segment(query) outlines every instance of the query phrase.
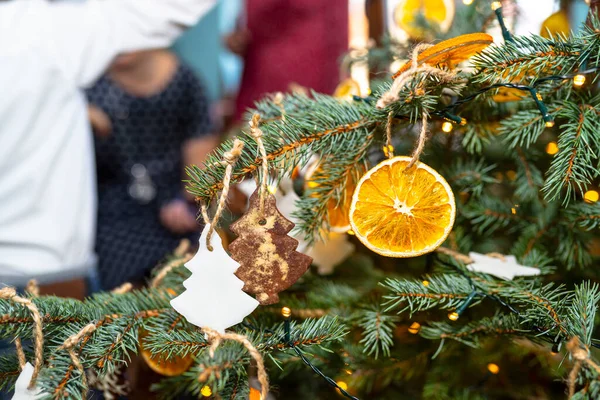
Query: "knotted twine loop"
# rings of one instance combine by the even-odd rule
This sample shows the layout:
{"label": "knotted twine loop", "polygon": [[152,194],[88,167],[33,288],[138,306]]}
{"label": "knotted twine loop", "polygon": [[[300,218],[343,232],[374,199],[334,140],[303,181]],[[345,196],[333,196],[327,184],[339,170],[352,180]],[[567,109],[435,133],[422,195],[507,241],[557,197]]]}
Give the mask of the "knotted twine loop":
{"label": "knotted twine loop", "polygon": [[150,284],[150,288],[155,288],[159,286],[166,276],[175,268],[189,261],[193,256],[189,251],[191,244],[188,239],[183,239],[175,250],[174,253],[175,258],[162,267],[153,279]]}
{"label": "knotted twine loop", "polygon": [[267,183],[268,173],[268,161],[266,151],[262,137],[263,133],[259,126],[261,118],[259,114],[255,113],[249,123],[251,129],[250,134],[255,140],[257,144],[262,160],[262,174],[259,191],[260,199],[260,215],[264,217],[264,212],[268,182]]}
{"label": "knotted twine loop", "polygon": [[58,347],[58,350],[67,350],[73,364],[82,375],[82,381],[84,389],[84,393],[87,393],[87,389],[88,385],[84,368],[75,350],[75,348],[79,343],[82,339],[86,338],[93,333],[96,329],[96,324],[90,323],[84,327],[77,333],[73,335],[66,339],[60,347]]}
{"label": "knotted twine loop", "polygon": [[[377,108],[382,109],[399,100],[399,92],[411,79],[415,75],[422,73],[426,73],[435,76],[443,82],[447,82],[451,81],[456,77],[455,73],[430,66],[426,64],[418,65],[418,57],[421,52],[432,46],[429,44],[419,44],[414,49],[412,54],[411,65],[409,69],[398,76],[394,81],[388,91],[381,96],[377,103]],[[422,123],[417,145],[412,155],[412,158],[407,167],[409,170],[418,160],[423,150],[427,137],[428,119],[428,115],[424,110],[422,113]],[[389,116],[388,118],[388,127],[389,125]],[[391,142],[391,138],[387,141]]]}
{"label": "knotted twine loop", "polygon": [[202,206],[202,213],[205,220],[205,223],[209,225],[206,241],[207,249],[212,252],[213,248],[210,242],[212,235],[215,231],[215,227],[225,207],[225,204],[227,200],[234,165],[241,155],[244,144],[241,140],[235,139],[231,150],[223,154],[223,162],[226,166],[226,169],[223,181],[223,188],[219,202],[212,223],[209,219],[205,206]]}
{"label": "knotted twine loop", "polygon": [[[43,339],[42,318],[38,309],[31,299],[21,297],[17,295],[15,288],[9,287],[0,289],[0,299],[5,299],[24,306],[31,312],[34,325],[34,351],[35,355],[34,364],[34,369],[31,380],[28,387],[32,390],[35,386],[35,383],[43,364]],[[17,353],[21,369],[25,366],[26,360],[22,347],[20,339],[16,341]]]}
{"label": "knotted twine loop", "polygon": [[235,333],[229,332],[222,334],[208,327],[201,328],[205,334],[210,344],[209,351],[209,356],[213,359],[215,351],[221,343],[223,341],[228,340],[235,341],[242,344],[248,351],[251,356],[256,362],[258,371],[258,379],[261,385],[261,399],[267,399],[267,395],[269,390],[269,384],[268,377],[264,363],[264,359],[260,353],[248,339],[246,336]]}
{"label": "knotted twine loop", "polygon": [[600,375],[600,366],[590,359],[589,349],[581,343],[578,337],[575,336],[568,341],[566,346],[572,357],[575,361],[573,368],[568,376],[569,399],[575,394],[575,389],[577,377],[583,365],[584,364],[593,369]]}

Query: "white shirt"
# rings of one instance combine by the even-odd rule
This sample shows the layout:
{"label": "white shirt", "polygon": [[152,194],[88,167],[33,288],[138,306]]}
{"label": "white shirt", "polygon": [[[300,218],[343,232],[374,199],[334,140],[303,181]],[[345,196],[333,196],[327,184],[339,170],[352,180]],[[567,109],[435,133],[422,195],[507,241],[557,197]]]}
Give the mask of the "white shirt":
{"label": "white shirt", "polygon": [[192,25],[213,6],[217,0],[91,0],[84,3],[48,3],[42,0],[20,0],[0,3],[0,284],[23,285],[32,277],[43,283],[76,278],[87,275],[94,264],[94,252],[96,205],[95,176],[92,136],[87,118],[86,103],[81,88],[91,84],[99,77],[117,54],[128,51],[168,46],[185,28]]}

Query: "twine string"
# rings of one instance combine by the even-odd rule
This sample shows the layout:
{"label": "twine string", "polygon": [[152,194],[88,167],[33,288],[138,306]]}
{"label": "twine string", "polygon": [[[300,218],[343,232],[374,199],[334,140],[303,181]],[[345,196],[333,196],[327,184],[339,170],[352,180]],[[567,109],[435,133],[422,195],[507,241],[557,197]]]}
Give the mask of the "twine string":
{"label": "twine string", "polygon": [[[234,165],[240,157],[244,144],[241,140],[235,139],[231,150],[223,154],[223,161],[226,166],[223,182],[223,188],[215,214],[211,223],[210,221],[206,241],[207,249],[212,252],[213,248],[210,242],[212,235],[215,231],[215,227],[225,207],[228,195]],[[208,215],[204,207],[203,212],[203,217],[208,221]]]}
{"label": "twine string", "polygon": [[[456,77],[456,73],[427,65],[427,64],[418,65],[418,57],[421,52],[432,46],[428,44],[419,44],[413,49],[410,68],[396,77],[389,90],[383,94],[377,103],[377,108],[382,109],[399,100],[399,93],[401,89],[405,87],[412,77],[422,73],[428,74],[436,77],[443,82],[447,82],[451,81]],[[416,147],[412,155],[412,158],[407,167],[408,170],[418,161],[421,154],[422,154],[427,137],[428,129],[428,115],[426,111],[422,111],[422,115],[421,128]],[[388,145],[391,141],[391,137],[390,118],[388,115]]]}
{"label": "twine string", "polygon": [[267,375],[263,357],[253,344],[249,340],[246,336],[240,334],[229,332],[222,334],[210,328],[206,327],[201,329],[205,333],[210,344],[209,351],[210,358],[214,357],[214,354],[221,342],[228,340],[235,341],[242,344],[247,350],[256,363],[258,371],[258,379],[261,385],[261,399],[267,399],[269,388],[268,373]]}
{"label": "twine string", "polygon": [[82,339],[86,338],[93,333],[96,329],[96,324],[90,323],[82,328],[79,332],[67,338],[60,347],[57,348],[60,350],[65,350],[68,352],[72,362],[75,367],[81,373],[83,386],[84,388],[84,393],[87,393],[88,386],[85,371],[83,366],[75,350],[75,348],[79,343]]}
{"label": "twine string", "polygon": [[[31,299],[21,297],[17,295],[15,288],[9,287],[0,289],[0,298],[8,300],[26,307],[31,313],[34,325],[33,329],[34,337],[34,351],[35,355],[34,364],[34,369],[31,380],[29,384],[29,389],[35,388],[35,383],[43,364],[43,340],[42,317],[37,307]],[[21,368],[25,365],[26,360],[24,355],[21,341],[17,339],[16,344],[18,357]]]}
{"label": "twine string", "polygon": [[406,169],[410,169],[415,163],[419,161],[420,155],[422,154],[427,137],[428,131],[428,115],[426,111],[422,111],[422,120],[420,133],[418,139],[417,146],[413,152],[411,160],[408,165]]}
{"label": "twine string", "polygon": [[576,335],[568,341],[566,346],[572,357],[576,361],[568,376],[569,399],[575,394],[577,376],[585,363],[590,368],[595,370],[597,374],[600,374],[600,366],[593,361],[590,357],[590,353],[588,348],[580,342],[580,340]]}
{"label": "twine string", "polygon": [[263,133],[259,126],[261,118],[259,114],[255,113],[249,123],[251,129],[250,134],[255,140],[257,144],[262,160],[262,175],[260,183],[259,193],[260,197],[260,205],[259,205],[261,217],[264,217],[264,210],[265,206],[267,189],[268,167],[268,161],[265,147],[262,139]]}
{"label": "twine string", "polygon": [[279,92],[277,92],[274,97],[273,100],[274,104],[278,106],[280,108],[281,112],[281,120],[285,122],[286,120],[286,113],[284,103],[284,97],[283,93]]}

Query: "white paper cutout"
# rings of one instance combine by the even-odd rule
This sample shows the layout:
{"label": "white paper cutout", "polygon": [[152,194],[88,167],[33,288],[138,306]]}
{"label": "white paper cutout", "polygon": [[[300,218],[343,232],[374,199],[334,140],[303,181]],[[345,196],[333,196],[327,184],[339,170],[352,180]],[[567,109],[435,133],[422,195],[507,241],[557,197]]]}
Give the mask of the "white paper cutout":
{"label": "white paper cutout", "polygon": [[200,238],[198,251],[194,257],[184,265],[193,273],[183,284],[187,290],[171,301],[171,306],[191,323],[201,328],[208,327],[223,333],[228,328],[239,323],[256,309],[259,304],[255,299],[241,290],[245,283],[234,275],[239,266],[224,250],[221,239],[215,231],[211,237],[212,252],[207,249],[206,242],[209,225],[206,225]]}
{"label": "white paper cutout", "polygon": [[42,395],[41,391],[37,388],[30,390],[28,388],[29,385],[34,372],[34,367],[30,363],[26,363],[17,380],[15,384],[15,390],[13,395],[12,400],[31,400],[40,399]]}
{"label": "white paper cutout", "polygon": [[511,255],[505,256],[505,260],[473,252],[469,252],[469,256],[474,262],[466,267],[471,271],[489,274],[505,280],[513,280],[515,276],[533,276],[538,275],[542,272],[538,268],[519,265],[515,257]]}

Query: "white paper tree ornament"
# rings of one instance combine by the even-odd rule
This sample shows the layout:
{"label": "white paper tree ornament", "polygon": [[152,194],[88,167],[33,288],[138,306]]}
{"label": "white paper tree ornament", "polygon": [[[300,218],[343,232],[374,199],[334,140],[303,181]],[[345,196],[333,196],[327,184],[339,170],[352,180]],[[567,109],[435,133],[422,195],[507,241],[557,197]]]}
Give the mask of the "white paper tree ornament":
{"label": "white paper tree ornament", "polygon": [[505,280],[513,280],[515,276],[533,276],[538,275],[542,272],[537,268],[527,266],[523,266],[518,263],[515,257],[511,255],[505,256],[503,260],[499,258],[485,255],[473,252],[469,252],[469,257],[474,261],[466,267],[471,271],[489,274]]}
{"label": "white paper tree ornament", "polygon": [[12,400],[31,400],[40,399],[42,396],[39,389],[35,388],[30,390],[28,387],[34,372],[34,367],[30,363],[26,363],[21,372],[15,384],[15,388],[14,393]]}
{"label": "white paper tree ornament", "polygon": [[200,238],[198,251],[192,259],[184,265],[193,273],[183,284],[187,290],[171,301],[171,306],[191,323],[201,328],[208,327],[224,334],[225,329],[237,324],[254,311],[259,304],[255,299],[241,290],[245,283],[234,275],[239,266],[224,250],[221,239],[215,232],[211,237],[211,245],[214,251],[209,251],[206,244],[206,240],[209,228],[207,223]]}

